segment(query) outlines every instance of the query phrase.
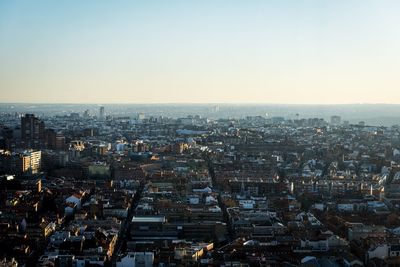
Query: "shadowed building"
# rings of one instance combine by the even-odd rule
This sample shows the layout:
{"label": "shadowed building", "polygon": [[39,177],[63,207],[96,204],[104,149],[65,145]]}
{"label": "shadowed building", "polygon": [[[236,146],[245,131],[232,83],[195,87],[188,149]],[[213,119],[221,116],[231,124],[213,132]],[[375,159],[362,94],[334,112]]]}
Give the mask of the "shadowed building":
{"label": "shadowed building", "polygon": [[22,147],[27,148],[40,148],[44,145],[45,133],[45,125],[43,121],[38,118],[33,114],[25,114],[25,116],[21,118],[21,143]]}

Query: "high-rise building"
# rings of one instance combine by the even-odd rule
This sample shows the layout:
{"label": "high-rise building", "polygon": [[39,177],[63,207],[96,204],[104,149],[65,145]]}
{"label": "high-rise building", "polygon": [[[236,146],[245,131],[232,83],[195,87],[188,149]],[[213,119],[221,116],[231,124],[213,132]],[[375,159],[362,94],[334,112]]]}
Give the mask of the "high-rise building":
{"label": "high-rise building", "polygon": [[104,119],[105,115],[105,110],[104,106],[101,106],[100,109],[99,113],[99,117],[100,119]]}
{"label": "high-rise building", "polygon": [[66,145],[64,144],[66,143],[65,136],[61,133],[55,133],[57,132],[53,129],[46,129],[45,132],[45,146],[47,149],[58,150],[64,150]]}
{"label": "high-rise building", "polygon": [[26,166],[23,170],[24,173],[29,173],[34,174],[39,172],[41,167],[41,151],[35,151],[31,150],[33,151],[28,151],[24,152],[23,156],[27,163],[27,168]]}
{"label": "high-rise building", "polygon": [[22,174],[26,175],[35,174],[39,172],[41,168],[41,150],[26,150],[26,151],[15,153],[2,153],[0,156],[0,169],[4,172],[9,174],[22,175]]}
{"label": "high-rise building", "polygon": [[44,145],[45,133],[45,125],[43,121],[38,118],[33,114],[25,114],[25,116],[21,117],[21,145],[26,148],[40,148]]}
{"label": "high-rise building", "polygon": [[45,132],[45,147],[48,149],[55,149],[56,145],[56,131],[53,129],[46,129]]}
{"label": "high-rise building", "polygon": [[65,150],[66,146],[66,139],[64,135],[60,133],[59,132],[56,136],[56,140],[55,147],[57,150]]}
{"label": "high-rise building", "polygon": [[88,117],[89,119],[90,115],[89,110],[85,110],[83,114],[83,118],[87,119]]}
{"label": "high-rise building", "polygon": [[0,149],[10,150],[13,143],[13,129],[5,126],[0,128]]}
{"label": "high-rise building", "polygon": [[341,117],[339,116],[331,116],[331,124],[334,125],[340,125],[341,123]]}

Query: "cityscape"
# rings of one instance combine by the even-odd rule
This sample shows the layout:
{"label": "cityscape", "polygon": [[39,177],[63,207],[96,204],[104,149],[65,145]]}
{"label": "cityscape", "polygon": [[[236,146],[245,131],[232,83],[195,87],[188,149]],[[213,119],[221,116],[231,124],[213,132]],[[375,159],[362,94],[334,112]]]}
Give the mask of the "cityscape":
{"label": "cityscape", "polygon": [[145,113],[121,116],[110,113],[105,106],[99,106],[96,112],[85,111],[61,115],[42,115],[14,112],[1,114],[0,156],[1,188],[0,224],[1,228],[0,251],[3,265],[12,266],[288,266],[397,266],[400,262],[400,222],[399,218],[400,192],[400,126],[370,126],[363,121],[352,123],[334,114],[328,119],[316,118],[302,118],[296,113],[293,119],[277,116],[257,115],[238,118],[218,118],[219,106],[210,105],[210,111],[216,118],[189,115],[184,117],[153,116]]}
{"label": "cityscape", "polygon": [[400,89],[400,1],[396,0],[268,0],[188,0],[115,1],[99,0],[0,0],[0,267],[337,267],[400,267]]}

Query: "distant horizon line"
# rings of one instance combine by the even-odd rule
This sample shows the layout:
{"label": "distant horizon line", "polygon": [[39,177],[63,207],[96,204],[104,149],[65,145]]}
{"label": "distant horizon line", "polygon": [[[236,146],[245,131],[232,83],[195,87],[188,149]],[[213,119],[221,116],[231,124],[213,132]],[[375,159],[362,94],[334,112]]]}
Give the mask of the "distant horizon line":
{"label": "distant horizon line", "polygon": [[400,103],[338,103],[287,103],[249,102],[148,102],[144,103],[132,102],[113,102],[109,103],[95,102],[79,102],[75,103],[71,102],[0,102],[0,105],[54,105],[277,105],[300,106],[334,106],[357,105],[400,105]]}

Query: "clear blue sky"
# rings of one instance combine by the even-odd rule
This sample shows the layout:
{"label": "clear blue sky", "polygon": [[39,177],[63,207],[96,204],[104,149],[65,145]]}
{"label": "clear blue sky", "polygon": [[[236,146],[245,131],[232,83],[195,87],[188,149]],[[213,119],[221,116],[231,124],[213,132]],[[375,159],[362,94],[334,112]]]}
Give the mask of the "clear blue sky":
{"label": "clear blue sky", "polygon": [[0,5],[0,102],[50,102],[119,103],[236,102],[255,103],[400,103],[400,1],[341,0],[329,1],[320,0],[232,1],[56,1],[25,1],[3,0]]}

